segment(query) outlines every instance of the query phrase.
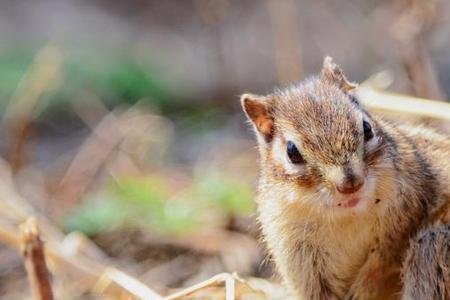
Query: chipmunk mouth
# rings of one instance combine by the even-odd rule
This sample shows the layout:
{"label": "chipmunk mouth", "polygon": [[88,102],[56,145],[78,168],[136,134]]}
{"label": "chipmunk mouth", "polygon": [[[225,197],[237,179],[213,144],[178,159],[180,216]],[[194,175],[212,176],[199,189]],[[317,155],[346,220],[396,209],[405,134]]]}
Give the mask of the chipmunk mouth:
{"label": "chipmunk mouth", "polygon": [[354,196],[349,199],[341,201],[338,201],[336,204],[337,207],[349,208],[353,208],[353,207],[357,206],[360,200],[358,197]]}
{"label": "chipmunk mouth", "polygon": [[325,206],[327,207],[332,208],[341,208],[348,209],[356,207],[360,202],[361,198],[360,197],[356,195],[351,195],[353,196],[347,197],[344,199],[337,199],[331,203],[329,203]]}
{"label": "chipmunk mouth", "polygon": [[324,206],[326,207],[340,211],[352,211],[356,210],[361,212],[366,210],[368,206],[372,203],[371,199],[375,199],[375,192],[376,178],[369,178],[362,188],[354,193],[345,195],[336,193],[327,199],[327,204]]}

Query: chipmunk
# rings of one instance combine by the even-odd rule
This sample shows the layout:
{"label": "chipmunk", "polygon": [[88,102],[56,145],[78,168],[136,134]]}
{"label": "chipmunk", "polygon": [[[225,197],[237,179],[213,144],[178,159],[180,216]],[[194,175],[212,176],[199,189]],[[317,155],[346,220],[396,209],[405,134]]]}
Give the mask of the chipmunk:
{"label": "chipmunk", "polygon": [[324,61],[320,75],[309,78],[299,83],[264,96],[245,94],[241,97],[242,107],[255,130],[259,148],[261,172],[257,197],[258,217],[265,240],[286,285],[297,299],[450,299],[450,139],[429,129],[390,122],[367,111],[356,96],[354,83],[349,82],[339,67],[328,56]]}

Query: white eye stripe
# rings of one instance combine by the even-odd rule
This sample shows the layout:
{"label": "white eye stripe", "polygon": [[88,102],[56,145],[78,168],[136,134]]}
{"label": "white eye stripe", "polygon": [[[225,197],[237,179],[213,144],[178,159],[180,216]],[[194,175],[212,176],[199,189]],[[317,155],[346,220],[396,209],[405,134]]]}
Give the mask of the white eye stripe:
{"label": "white eye stripe", "polygon": [[379,137],[375,135],[375,133],[374,132],[374,137],[369,140],[368,141],[363,143],[366,149],[370,151],[371,150],[373,150],[379,145],[380,139]]}

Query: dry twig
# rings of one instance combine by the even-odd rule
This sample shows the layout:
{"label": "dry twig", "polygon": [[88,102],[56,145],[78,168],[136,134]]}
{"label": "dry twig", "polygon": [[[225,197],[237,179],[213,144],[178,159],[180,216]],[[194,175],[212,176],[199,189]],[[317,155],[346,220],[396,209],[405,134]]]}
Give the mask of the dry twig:
{"label": "dry twig", "polygon": [[242,279],[237,274],[221,273],[195,285],[170,295],[165,298],[167,300],[200,299],[224,299],[228,300],[243,299],[270,299],[287,300],[293,299],[283,286],[263,279],[251,278]]}
{"label": "dry twig", "polygon": [[46,92],[55,88],[59,82],[61,68],[62,66],[62,54],[58,48],[52,45],[47,45],[36,56],[30,68],[26,73],[7,107],[4,122],[10,133],[10,144],[9,159],[13,172],[17,172],[22,167],[26,160],[25,155],[25,145],[29,139],[31,128],[31,123],[34,117],[39,98]]}
{"label": "dry twig", "polygon": [[445,95],[439,84],[436,71],[432,61],[428,45],[427,37],[429,37],[441,18],[437,1],[398,0],[393,2],[399,12],[395,16],[395,21],[391,26],[393,36],[398,42],[401,57],[410,80],[413,91],[416,96],[434,99],[444,99]]}
{"label": "dry twig", "polygon": [[371,108],[375,110],[405,115],[410,116],[435,118],[433,119],[450,121],[450,104],[443,102],[394,94],[380,91],[368,87],[360,86],[357,92],[361,99],[365,103]]}
{"label": "dry twig", "polygon": [[278,1],[266,0],[267,7],[272,26],[272,33],[273,43],[275,50],[275,56],[279,83],[285,85],[300,80],[303,76],[303,68],[301,58],[301,44],[299,38],[298,26],[297,3],[291,0]]}
{"label": "dry twig", "polygon": [[171,300],[182,299],[187,296],[199,290],[203,289],[207,287],[221,285],[225,285],[226,300],[235,300],[235,281],[240,280],[237,275],[225,273],[221,273],[207,280],[197,284],[193,286],[171,295],[165,298],[167,300]]}
{"label": "dry twig", "polygon": [[36,220],[33,218],[28,218],[21,227],[22,243],[22,253],[25,259],[25,264],[31,287],[33,299],[38,300],[53,300],[53,293],[50,281],[50,275],[48,271],[45,256],[44,246],[41,240]]}

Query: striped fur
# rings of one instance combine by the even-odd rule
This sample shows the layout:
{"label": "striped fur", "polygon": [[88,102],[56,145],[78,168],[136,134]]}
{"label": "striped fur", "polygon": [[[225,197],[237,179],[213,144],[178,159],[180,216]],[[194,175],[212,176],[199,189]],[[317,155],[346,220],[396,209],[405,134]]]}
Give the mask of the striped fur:
{"label": "striped fur", "polygon": [[[447,258],[437,257],[431,264],[422,254],[444,246],[438,243],[450,243],[450,233],[432,243],[417,243],[416,237],[450,222],[450,138],[428,129],[389,122],[366,111],[352,93],[353,84],[348,82],[340,69],[327,58],[321,74],[282,90],[278,90],[266,96],[242,95],[243,108],[255,127],[260,155],[261,173],[257,199],[259,219],[266,243],[286,284],[299,299],[398,299],[403,293],[405,299],[417,299],[438,293],[431,287],[440,285],[440,294],[449,289],[450,263]],[[335,190],[336,183],[350,173],[363,176],[365,183],[355,196],[360,200],[355,207],[339,207],[346,200]],[[306,163],[299,165],[290,164],[286,154],[287,140],[295,143]],[[365,143],[362,124],[363,119],[371,123],[375,137]],[[411,290],[417,280],[428,280],[426,291],[420,294]],[[435,268],[428,273],[436,276],[424,279],[416,273],[422,268]],[[441,276],[436,270],[436,260],[445,274]]]}

